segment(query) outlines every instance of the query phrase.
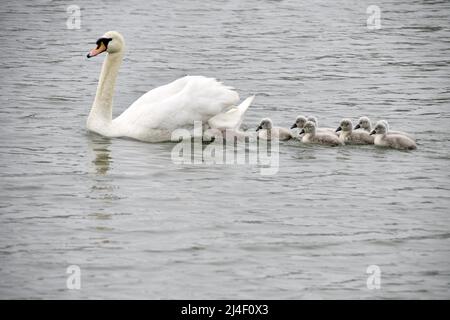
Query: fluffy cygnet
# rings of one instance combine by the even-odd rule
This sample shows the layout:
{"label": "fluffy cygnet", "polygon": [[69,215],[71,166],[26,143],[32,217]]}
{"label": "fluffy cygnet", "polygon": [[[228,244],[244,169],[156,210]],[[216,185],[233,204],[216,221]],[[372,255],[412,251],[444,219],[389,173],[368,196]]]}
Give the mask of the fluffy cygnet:
{"label": "fluffy cygnet", "polygon": [[336,130],[336,132],[342,131],[339,137],[340,140],[346,144],[359,144],[357,145],[366,144],[374,144],[374,137],[367,132],[362,130],[357,130],[353,131],[353,125],[351,119],[344,119],[340,121],[340,126]]}
{"label": "fluffy cygnet", "polygon": [[398,134],[389,134],[386,126],[384,122],[380,121],[376,125],[374,129],[372,130],[371,135],[375,135],[374,144],[377,146],[387,147],[397,149],[412,150],[417,148],[415,141],[404,135]]}
{"label": "fluffy cygnet", "polygon": [[306,119],[314,123],[316,127],[316,131],[317,133],[321,132],[334,134],[335,135],[339,135],[333,128],[319,127],[317,118],[313,116],[310,116]]}
{"label": "fluffy cygnet", "polygon": [[264,139],[267,140],[277,139],[282,141],[291,139],[293,137],[289,129],[284,128],[280,127],[273,127],[273,124],[270,118],[265,118],[263,119],[262,119],[259,125],[256,130],[258,133],[258,138]]}
{"label": "fluffy cygnet", "polygon": [[298,129],[297,133],[292,133],[293,137],[299,140],[301,140],[301,137],[298,133],[304,126],[307,121],[307,119],[305,116],[301,115],[298,115],[296,119],[294,124],[290,127],[291,131],[293,129]]}
{"label": "fluffy cygnet", "polygon": [[360,117],[357,124],[354,128],[355,130],[360,129],[365,131],[369,133],[372,131],[372,125],[370,120],[368,117],[362,116],[364,117]]}
{"label": "fluffy cygnet", "polygon": [[291,129],[297,128],[301,130],[304,126],[307,121],[308,121],[306,117],[301,115],[298,115],[296,119],[294,124],[291,127]]}
{"label": "fluffy cygnet", "polygon": [[386,127],[387,133],[388,134],[398,134],[406,136],[411,139],[414,140],[415,140],[414,136],[405,132],[393,130],[390,130],[390,128],[389,123],[385,120],[381,120],[378,122],[384,123]]}
{"label": "fluffy cygnet", "polygon": [[316,132],[316,127],[315,123],[311,121],[307,121],[304,126],[300,133],[300,134],[304,133],[302,140],[303,143],[308,143],[325,145],[334,146],[343,145],[344,143],[334,134],[326,132]]}

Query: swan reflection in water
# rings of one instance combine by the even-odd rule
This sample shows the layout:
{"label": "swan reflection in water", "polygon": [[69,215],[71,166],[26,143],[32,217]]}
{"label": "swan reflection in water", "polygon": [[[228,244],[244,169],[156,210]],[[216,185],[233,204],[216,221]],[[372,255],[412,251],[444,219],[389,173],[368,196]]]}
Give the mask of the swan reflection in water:
{"label": "swan reflection in water", "polygon": [[90,158],[94,157],[91,163],[94,164],[94,170],[98,175],[103,176],[107,174],[110,169],[111,162],[112,164],[111,152],[109,148],[111,144],[111,139],[106,137],[101,136],[93,133],[88,133],[88,140],[89,152],[92,156]]}
{"label": "swan reflection in water", "polygon": [[108,174],[111,168],[113,162],[110,148],[112,139],[92,133],[88,133],[87,138],[89,169],[88,171],[91,178],[91,185],[87,199],[92,200],[91,212],[88,214],[99,220],[111,219],[110,211],[113,211],[115,201],[120,198],[117,194],[118,186],[115,185],[113,180]]}

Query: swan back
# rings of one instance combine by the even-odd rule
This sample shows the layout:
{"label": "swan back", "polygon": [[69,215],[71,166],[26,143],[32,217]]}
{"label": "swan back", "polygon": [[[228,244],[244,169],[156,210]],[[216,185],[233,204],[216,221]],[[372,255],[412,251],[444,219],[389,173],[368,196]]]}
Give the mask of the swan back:
{"label": "swan back", "polygon": [[118,127],[122,126],[127,131],[126,136],[135,135],[142,131],[150,129],[164,129],[168,131],[172,131],[178,128],[192,127],[195,121],[201,121],[205,123],[212,118],[226,109],[235,105],[239,99],[238,94],[230,88],[223,85],[212,78],[208,78],[199,76],[186,76],[166,85],[159,87],[148,92],[142,96],[137,100],[114,121]]}

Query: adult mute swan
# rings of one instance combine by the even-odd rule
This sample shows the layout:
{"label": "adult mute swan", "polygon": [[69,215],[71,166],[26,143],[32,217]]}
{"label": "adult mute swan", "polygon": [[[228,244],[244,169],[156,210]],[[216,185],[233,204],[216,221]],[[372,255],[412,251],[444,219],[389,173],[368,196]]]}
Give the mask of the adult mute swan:
{"label": "adult mute swan", "polygon": [[254,96],[248,98],[235,108],[240,96],[232,88],[225,86],[214,79],[200,76],[186,76],[166,85],[154,89],[144,94],[119,116],[112,120],[112,107],[115,84],[119,68],[123,58],[125,45],[122,35],[114,31],[109,31],[96,41],[96,47],[87,54],[88,59],[104,52],[107,53],[101,72],[94,102],[87,120],[87,126],[89,130],[108,137],[128,137],[143,141],[152,142],[170,141],[172,132],[176,129],[183,128],[192,129],[195,121],[201,121],[204,126],[219,129],[238,129],[242,121],[244,113],[253,101]]}

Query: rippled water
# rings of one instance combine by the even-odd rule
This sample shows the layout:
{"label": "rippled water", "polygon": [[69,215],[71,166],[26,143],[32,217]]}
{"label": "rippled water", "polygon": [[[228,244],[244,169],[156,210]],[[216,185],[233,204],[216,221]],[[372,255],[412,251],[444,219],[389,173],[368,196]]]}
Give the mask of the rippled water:
{"label": "rippled water", "polygon": [[[450,298],[449,136],[450,102],[450,4],[446,1],[376,1],[381,10],[381,30],[368,30],[366,25],[368,1],[170,1],[129,1],[126,5],[113,1],[63,1],[3,2],[0,11],[0,134],[0,298],[274,298]],[[170,158],[173,143],[151,144],[122,139],[106,139],[86,132],[85,121],[93,99],[103,57],[87,60],[85,55],[98,37],[108,30],[119,30],[127,41],[127,52],[117,83],[114,114],[118,115],[144,92],[189,73],[213,76],[237,88],[242,98],[254,93],[258,96],[246,117],[246,124],[253,129],[261,117],[270,116],[277,125],[290,126],[297,114],[315,114],[324,126],[336,127],[342,117],[388,118],[392,128],[412,132],[418,139],[418,150],[412,152],[378,149],[372,146],[332,148],[306,147],[291,141],[280,146],[280,171],[274,176],[262,176],[257,166],[174,165]],[[82,274],[81,290],[66,289],[66,267],[78,264]],[[73,4],[81,6],[81,30],[66,29],[67,6]],[[373,264],[381,268],[381,290],[368,290],[366,268]]]}

